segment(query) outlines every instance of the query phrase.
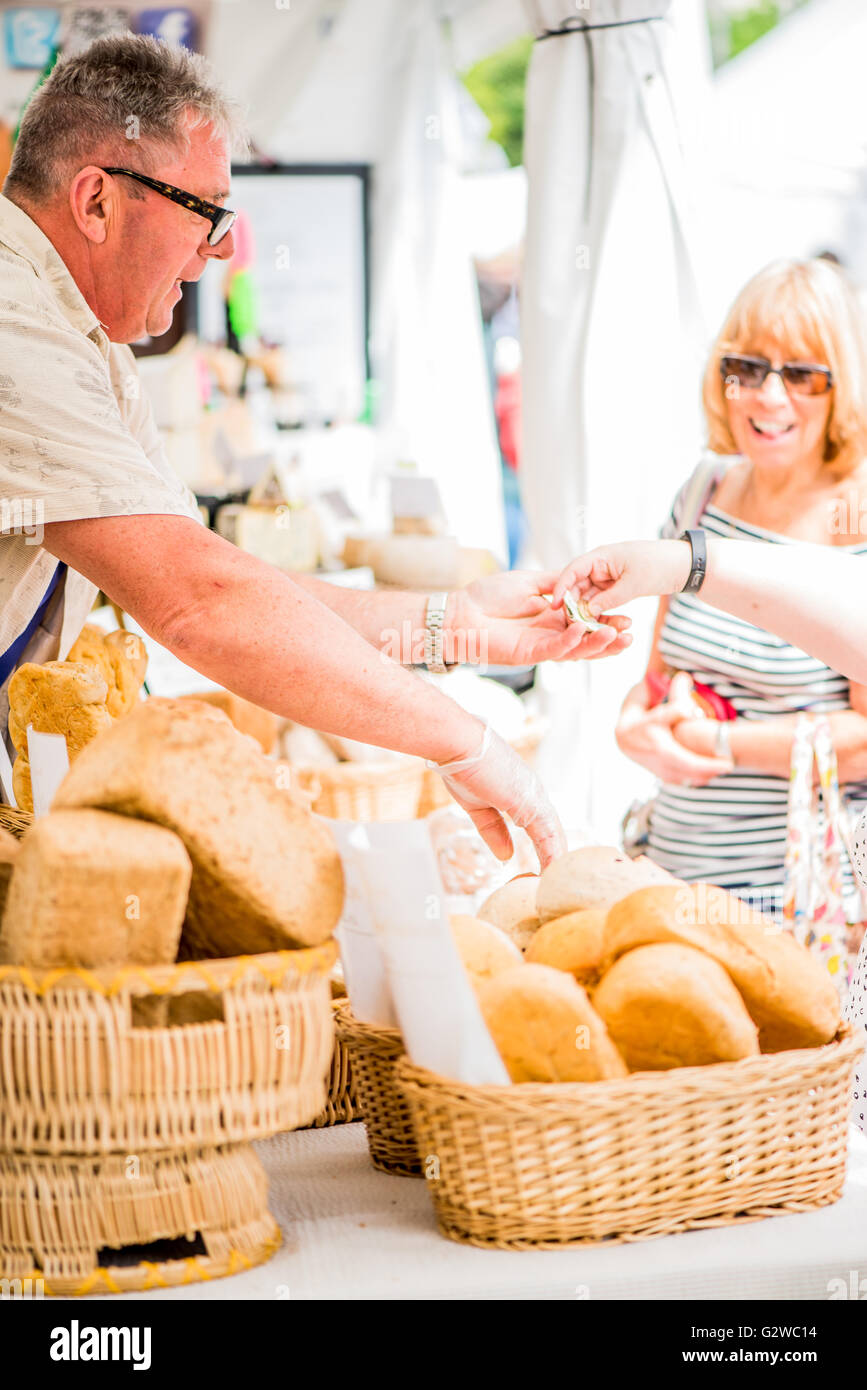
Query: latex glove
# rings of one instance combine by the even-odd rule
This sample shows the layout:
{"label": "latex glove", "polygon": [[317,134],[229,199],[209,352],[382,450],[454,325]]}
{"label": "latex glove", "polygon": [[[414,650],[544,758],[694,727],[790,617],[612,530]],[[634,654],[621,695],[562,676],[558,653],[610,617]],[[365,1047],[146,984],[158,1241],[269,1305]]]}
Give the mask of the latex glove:
{"label": "latex glove", "polygon": [[538,855],[542,867],[566,851],[566,838],[558,816],[539,779],[525,761],[486,723],[479,748],[475,754],[444,764],[428,762],[427,766],[439,772],[452,796],[469,814],[481,836],[499,859],[507,861],[515,851],[505,817],[527,831]]}

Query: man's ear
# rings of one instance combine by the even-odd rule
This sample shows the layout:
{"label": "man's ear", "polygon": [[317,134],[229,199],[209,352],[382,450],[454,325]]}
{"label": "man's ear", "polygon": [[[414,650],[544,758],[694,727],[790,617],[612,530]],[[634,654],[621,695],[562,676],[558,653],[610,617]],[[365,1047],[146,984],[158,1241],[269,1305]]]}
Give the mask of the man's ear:
{"label": "man's ear", "polygon": [[120,205],[119,187],[110,176],[96,166],[91,165],[85,167],[76,174],[69,188],[69,205],[74,220],[80,231],[91,241],[98,244],[104,243],[107,237],[109,220],[118,217]]}

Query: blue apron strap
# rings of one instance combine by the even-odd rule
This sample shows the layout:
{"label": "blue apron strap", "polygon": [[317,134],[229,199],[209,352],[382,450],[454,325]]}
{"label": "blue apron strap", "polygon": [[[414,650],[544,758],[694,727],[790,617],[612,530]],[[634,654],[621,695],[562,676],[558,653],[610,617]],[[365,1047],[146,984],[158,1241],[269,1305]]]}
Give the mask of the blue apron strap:
{"label": "blue apron strap", "polygon": [[4,685],[19,663],[20,659],[41,621],[61,578],[67,567],[65,563],[58,562],[50,583],[34,615],[25,629],[0,658],[0,689]]}

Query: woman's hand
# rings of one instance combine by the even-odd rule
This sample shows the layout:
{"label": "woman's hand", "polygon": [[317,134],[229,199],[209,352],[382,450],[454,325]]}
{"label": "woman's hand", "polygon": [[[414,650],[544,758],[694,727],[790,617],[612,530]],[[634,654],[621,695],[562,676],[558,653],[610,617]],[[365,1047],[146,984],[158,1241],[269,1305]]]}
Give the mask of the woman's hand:
{"label": "woman's hand", "polygon": [[677,540],[657,541],[627,541],[599,547],[572,561],[557,578],[552,591],[552,607],[558,611],[565,592],[570,589],[581,599],[589,602],[591,611],[598,616],[619,605],[640,597],[669,595],[682,589],[690,573],[691,551],[688,542]]}
{"label": "woman's hand", "polygon": [[452,595],[447,616],[452,645],[459,644],[463,633],[468,660],[498,665],[533,665],[543,661],[589,660],[618,654],[631,644],[631,619],[623,615],[613,615],[604,620],[605,626],[598,631],[588,631],[580,624],[569,624],[561,607],[556,610],[545,596],[550,594],[557,578],[557,574],[513,571],[477,580]]}
{"label": "woman's hand", "polygon": [[730,760],[691,750],[677,737],[680,727],[712,722],[695,719],[695,707],[689,699],[690,679],[686,673],[681,673],[672,680],[669,701],[648,709],[648,692],[644,682],[630,690],[624,703],[615,733],[617,743],[622,752],[666,783],[687,786],[704,786],[716,777],[732,770],[733,765]]}

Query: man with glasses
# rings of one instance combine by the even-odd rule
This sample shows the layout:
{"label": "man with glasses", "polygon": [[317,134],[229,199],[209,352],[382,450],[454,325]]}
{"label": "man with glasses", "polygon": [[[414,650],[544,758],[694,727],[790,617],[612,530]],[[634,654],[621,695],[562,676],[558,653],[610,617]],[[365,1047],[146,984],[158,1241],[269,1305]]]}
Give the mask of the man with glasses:
{"label": "man with glasses", "polygon": [[233,256],[232,212],[225,207],[238,117],[201,57],[142,36],[122,35],[99,40],[83,53],[59,62],[26,107],[0,207],[0,517],[0,740],[6,736],[8,679],[19,664],[65,657],[100,588],[173,653],[211,679],[284,717],[356,739],[427,757],[437,764],[495,852],[507,858],[511,844],[504,816],[527,828],[544,863],[564,847],[562,828],[537,779],[507,745],[444,695],[383,655],[390,633],[410,629],[427,637],[430,666],[442,670],[452,636],[472,628],[493,664],[607,655],[627,645],[626,618],[588,634],[552,611],[541,595],[554,576],[503,575],[446,595],[350,592],[305,576],[289,576],[237,549],[201,526],[195,500],[169,467],[128,343],[167,331],[184,283],[199,280],[209,261]]}

